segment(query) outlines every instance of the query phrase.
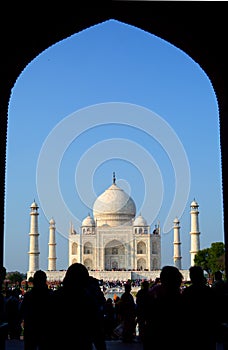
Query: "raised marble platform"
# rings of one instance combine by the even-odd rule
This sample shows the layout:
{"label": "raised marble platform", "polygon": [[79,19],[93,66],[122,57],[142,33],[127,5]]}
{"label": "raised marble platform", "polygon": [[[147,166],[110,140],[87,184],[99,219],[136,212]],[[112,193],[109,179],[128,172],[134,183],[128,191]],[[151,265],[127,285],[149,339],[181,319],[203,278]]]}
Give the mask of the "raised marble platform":
{"label": "raised marble platform", "polygon": [[[156,270],[152,271],[89,271],[89,274],[94,277],[100,280],[108,281],[114,281],[119,280],[123,281],[132,280],[139,280],[137,279],[144,280],[142,279],[151,280],[155,280],[155,278],[160,276],[160,274],[161,270]],[[44,271],[46,272],[48,281],[52,282],[55,281],[62,281],[65,275],[66,271],[67,270],[63,270],[59,271]],[[179,270],[182,273],[184,281],[189,280],[189,271],[187,270]],[[27,275],[27,280],[33,274],[29,273]]]}

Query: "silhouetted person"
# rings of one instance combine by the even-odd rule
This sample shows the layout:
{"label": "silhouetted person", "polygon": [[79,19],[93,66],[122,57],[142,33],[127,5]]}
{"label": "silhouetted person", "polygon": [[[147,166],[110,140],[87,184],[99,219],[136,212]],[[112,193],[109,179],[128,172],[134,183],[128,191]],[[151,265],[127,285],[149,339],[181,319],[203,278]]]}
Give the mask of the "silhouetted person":
{"label": "silhouetted person", "polygon": [[160,284],[160,277],[156,277],[155,280],[149,283],[149,290],[158,284]]}
{"label": "silhouetted person", "polygon": [[121,295],[120,300],[120,305],[119,303],[120,308],[119,311],[121,323],[123,324],[123,331],[122,338],[123,342],[130,343],[133,341],[135,335],[136,321],[136,305],[133,297],[131,293],[131,284],[129,283],[124,284],[125,292]]}
{"label": "silhouetted person", "polygon": [[224,338],[226,338],[226,344],[227,342],[227,334],[228,312],[228,287],[227,283],[228,282],[223,279],[223,273],[220,271],[216,271],[214,277],[214,281],[211,286],[211,288],[214,294],[215,298],[215,305],[218,315],[217,335],[216,338],[218,342],[223,342]]}
{"label": "silhouetted person", "polygon": [[104,318],[105,332],[105,336],[107,340],[108,340],[112,339],[114,327],[115,325],[115,311],[112,299],[110,298],[109,297],[106,301],[104,308]]}
{"label": "silhouetted person", "polygon": [[161,271],[160,276],[160,283],[155,285],[150,289],[145,310],[145,317],[146,321],[145,328],[145,332],[143,340],[143,346],[144,350],[159,349],[163,350],[166,349],[172,349],[179,350],[185,348],[185,344],[183,345],[181,338],[182,332],[182,320],[186,312],[182,308],[181,290],[180,289],[182,281],[182,275],[176,267],[172,266],[164,266]]}
{"label": "silhouetted person", "polygon": [[190,266],[189,273],[191,284],[183,290],[182,294],[183,298],[185,314],[184,322],[187,334],[186,336],[188,347],[188,349],[203,350],[216,350],[216,331],[218,316],[215,304],[215,300],[212,289],[207,283],[203,269],[199,266]]}
{"label": "silhouetted person", "polygon": [[91,296],[94,300],[97,310],[97,319],[98,317],[97,324],[99,325],[99,329],[95,333],[94,339],[93,342],[95,346],[96,349],[106,349],[105,336],[104,314],[104,310],[106,301],[106,299],[103,292],[102,292],[99,284],[99,280],[92,276],[89,276],[89,279],[88,290]]}
{"label": "silhouetted person", "polygon": [[26,292],[22,301],[20,309],[21,319],[24,324],[24,350],[44,350],[49,349],[48,339],[49,331],[49,326],[51,322],[51,316],[49,313],[49,308],[51,299],[52,291],[48,289],[47,282],[47,277],[45,271],[39,270],[34,273],[33,280],[33,285],[32,289]]}
{"label": "silhouetted person", "polygon": [[51,338],[50,349],[72,349],[89,350],[93,349],[93,344],[96,343],[96,350],[106,350],[106,345],[104,339],[103,328],[100,318],[100,310],[98,309],[93,290],[94,286],[91,286],[91,282],[87,268],[82,263],[74,263],[68,267],[61,287],[53,293],[53,299],[51,317],[52,326],[51,333]]}
{"label": "silhouetted person", "polygon": [[141,286],[136,295],[136,314],[139,332],[139,336],[140,340],[143,340],[144,336],[145,328],[145,311],[147,299],[148,297],[149,283],[146,279],[145,281],[142,281]]}
{"label": "silhouetted person", "polygon": [[113,298],[114,300],[114,328],[118,326],[119,325],[121,321],[120,312],[120,297],[116,295],[115,294]]}
{"label": "silhouetted person", "polygon": [[20,306],[19,295],[19,290],[15,288],[16,289],[8,289],[6,293],[5,304],[5,312],[6,320],[8,324],[8,335],[9,339],[20,339],[21,331],[22,331],[21,322],[19,311]]}
{"label": "silhouetted person", "polygon": [[223,295],[227,293],[227,283],[223,278],[223,273],[220,271],[216,271],[214,275],[214,280],[211,286],[214,292],[219,296],[219,295]]}

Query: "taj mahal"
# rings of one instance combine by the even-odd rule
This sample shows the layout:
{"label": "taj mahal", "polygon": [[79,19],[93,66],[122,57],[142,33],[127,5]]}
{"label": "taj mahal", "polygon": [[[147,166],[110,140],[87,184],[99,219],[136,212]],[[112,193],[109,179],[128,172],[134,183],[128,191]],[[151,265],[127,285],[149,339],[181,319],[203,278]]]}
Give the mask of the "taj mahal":
{"label": "taj mahal", "polygon": [[[141,215],[136,216],[136,206],[134,201],[124,190],[117,186],[116,181],[115,173],[113,173],[112,183],[95,201],[93,205],[93,215],[89,214],[85,218],[81,223],[80,232],[76,232],[73,225],[70,223],[68,253],[69,261],[69,265],[76,262],[84,264],[87,268],[92,276],[99,279],[108,280],[149,279],[154,279],[159,276],[161,267],[161,239],[160,224],[158,223],[153,226],[148,225],[146,218]],[[30,207],[29,258],[29,268],[27,274],[27,279],[33,276],[34,272],[40,269],[39,264],[39,253],[38,206],[35,200]],[[56,253],[55,220],[52,218],[49,222],[48,267],[46,272],[48,280],[52,281],[63,279],[66,271],[58,271],[56,268],[56,262],[57,258]],[[200,247],[198,213],[198,204],[195,200],[190,204],[191,226],[191,248],[190,252],[191,260],[191,265],[194,265],[194,258]],[[173,265],[177,267],[182,273],[186,280],[188,276],[188,270],[182,270],[181,263],[180,223],[178,218],[174,218],[173,225]]]}

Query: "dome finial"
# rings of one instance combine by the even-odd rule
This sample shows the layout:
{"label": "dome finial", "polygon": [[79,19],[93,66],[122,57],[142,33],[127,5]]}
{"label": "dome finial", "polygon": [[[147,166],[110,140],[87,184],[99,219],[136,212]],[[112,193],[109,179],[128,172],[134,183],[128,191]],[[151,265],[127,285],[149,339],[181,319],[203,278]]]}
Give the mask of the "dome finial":
{"label": "dome finial", "polygon": [[113,184],[116,184],[116,181],[115,172],[113,172]]}

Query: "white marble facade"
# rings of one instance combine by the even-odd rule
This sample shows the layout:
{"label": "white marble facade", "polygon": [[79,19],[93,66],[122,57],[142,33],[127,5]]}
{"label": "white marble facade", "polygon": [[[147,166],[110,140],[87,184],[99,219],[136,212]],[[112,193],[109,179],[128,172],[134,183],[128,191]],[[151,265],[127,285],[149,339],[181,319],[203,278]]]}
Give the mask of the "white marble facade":
{"label": "white marble facade", "polygon": [[[79,232],[76,232],[72,224],[69,234],[69,258],[68,265],[77,262],[84,264],[90,272],[91,275],[99,279],[141,279],[145,278],[152,279],[159,276],[161,267],[161,238],[160,225],[158,224],[151,228],[148,224],[146,220],[141,214],[136,216],[136,207],[134,201],[124,190],[117,186],[115,175],[113,172],[113,182],[95,201],[91,212],[82,222]],[[38,224],[38,206],[35,201],[31,204],[30,219],[30,231],[29,270],[27,273],[27,278],[32,277],[34,273],[39,267],[39,244],[38,239],[39,235]],[[56,260],[55,221],[51,218],[49,228],[50,232],[49,243],[48,270],[46,271],[48,280],[62,280],[65,274],[66,270],[56,271]],[[200,235],[198,219],[198,204],[195,200],[190,204],[191,226],[190,234],[191,236],[191,265],[194,265],[194,257],[200,249]],[[179,219],[175,218],[173,227],[174,231],[174,264],[182,273],[186,279],[188,275],[188,270],[182,270],[181,261],[181,247]]]}
{"label": "white marble facade", "polygon": [[140,215],[136,217],[136,207],[132,198],[122,189],[116,185],[115,177],[114,175],[112,185],[96,199],[93,208],[93,215],[89,214],[82,222],[80,232],[76,232],[72,226],[69,236],[69,265],[75,262],[83,263],[90,271],[148,271],[159,270],[161,267],[161,243],[160,228],[157,224],[152,231],[145,218]]}

